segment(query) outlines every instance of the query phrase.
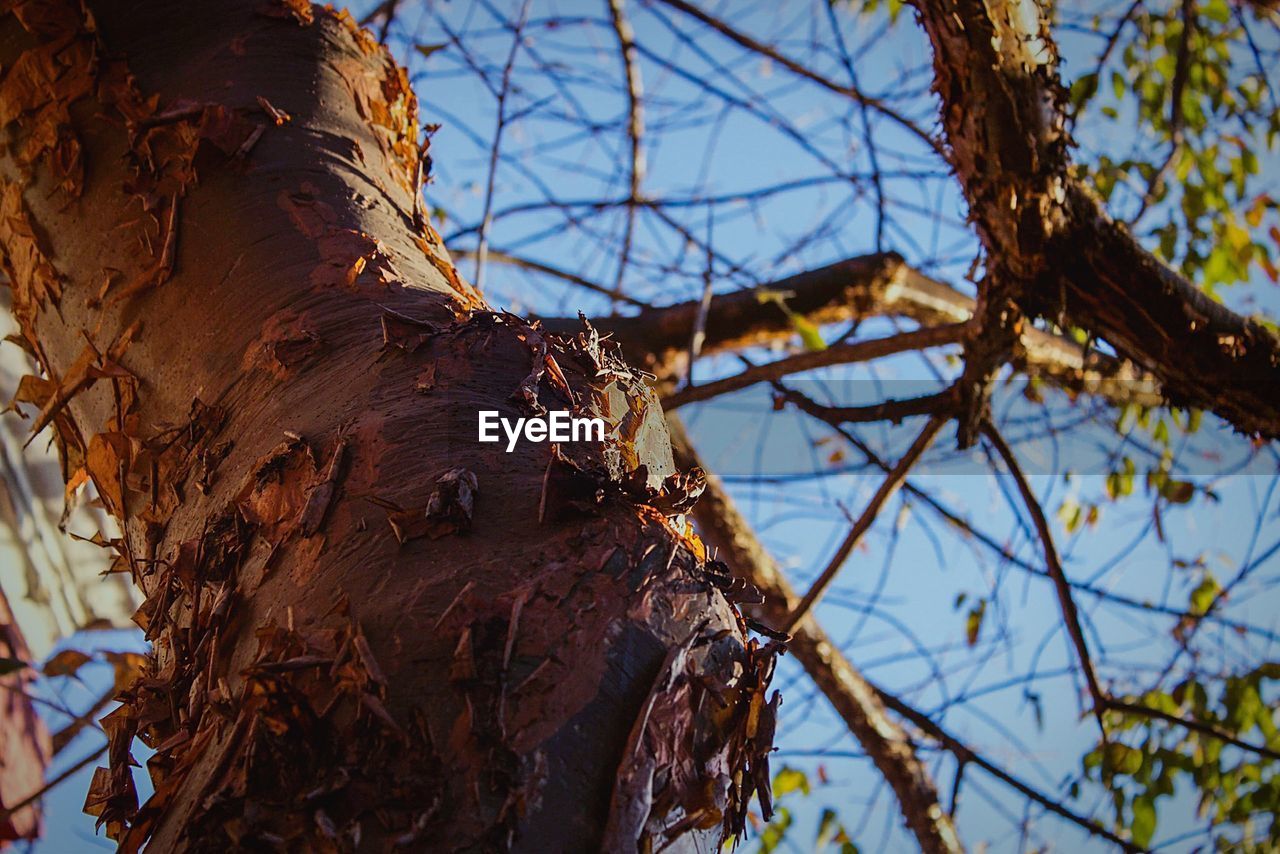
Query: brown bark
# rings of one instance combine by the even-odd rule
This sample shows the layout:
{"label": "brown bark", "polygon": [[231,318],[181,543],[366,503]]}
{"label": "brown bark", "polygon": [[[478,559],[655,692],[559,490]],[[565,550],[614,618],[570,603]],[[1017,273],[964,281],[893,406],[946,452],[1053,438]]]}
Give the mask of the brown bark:
{"label": "brown bark", "polygon": [[[769,344],[794,335],[792,320],[772,301],[759,298],[764,291],[788,293],[787,307],[816,324],[848,323],[852,320],[880,316],[904,317],[927,327],[971,322],[976,306],[973,298],[912,268],[897,253],[878,253],[852,258],[746,290],[716,295],[709,310],[703,354]],[[1069,339],[1027,326],[1009,356],[1021,371],[1073,393],[1097,396],[1115,405],[1160,406],[1165,399],[1155,379],[1129,362],[1084,349]],[[641,311],[634,315],[593,319],[599,329],[613,333],[627,354],[664,379],[682,374],[699,304],[696,300]],[[577,318],[546,319],[547,328],[569,330],[577,326]],[[832,364],[840,357],[838,353],[819,357]],[[704,397],[710,394],[704,390],[692,393]]]}
{"label": "brown bark", "polygon": [[[704,574],[701,544],[670,522],[695,485],[675,475],[659,405],[637,376],[590,333],[554,337],[513,316],[493,314],[463,281],[415,202],[421,168],[414,98],[403,71],[346,16],[292,0],[198,3],[10,2],[0,5],[0,121],[8,130],[0,151],[0,240],[24,337],[47,374],[22,393],[56,429],[72,478],[88,475],[125,531],[118,568],[132,573],[147,598],[136,618],[155,645],[151,666],[104,723],[111,749],[85,804],[126,850],[211,850],[269,845],[311,850],[376,849],[444,840],[458,849],[572,850],[681,836],[691,845],[719,829],[739,831],[753,787],[767,779],[772,717],[764,696],[776,649],[746,638],[741,619]],[[520,415],[547,406],[603,416],[614,430],[604,443],[557,451],[527,442],[510,455],[474,441],[479,408]],[[128,757],[135,733],[157,751],[148,764],[156,794],[138,807]]]}
{"label": "brown bark", "polygon": [[934,49],[935,89],[940,94],[948,157],[962,186],[987,255],[988,274],[982,294],[984,327],[971,349],[980,353],[985,340],[1000,336],[1000,324],[1017,325],[1008,307],[1081,326],[1108,342],[1122,355],[1156,376],[1171,404],[1212,410],[1242,432],[1270,438],[1280,437],[1280,339],[1266,328],[1219,305],[1141,247],[1123,226],[1111,220],[1094,194],[1075,177],[1070,159],[1065,93],[1057,71],[1057,54],[1040,4],[975,0],[914,3]]}
{"label": "brown bark", "polygon": [[[0,675],[0,849],[7,841],[37,838],[41,833],[42,816],[38,804],[16,807],[42,788],[46,769],[53,752],[49,733],[26,693],[33,680],[31,671],[22,669]],[[30,656],[4,594],[0,590],[0,659],[6,660],[6,664],[19,661],[30,662]]]}

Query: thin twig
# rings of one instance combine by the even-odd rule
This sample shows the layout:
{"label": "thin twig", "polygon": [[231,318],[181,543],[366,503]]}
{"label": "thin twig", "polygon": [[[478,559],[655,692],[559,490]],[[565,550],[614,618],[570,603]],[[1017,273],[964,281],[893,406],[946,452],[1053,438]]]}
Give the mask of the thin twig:
{"label": "thin twig", "polygon": [[1041,542],[1045,563],[1055,587],[1060,608],[1067,631],[1085,677],[1088,690],[1092,699],[1093,712],[1104,740],[1107,736],[1102,714],[1108,706],[1108,699],[1098,682],[1068,581],[1059,557],[1047,519],[1011,448],[989,420],[984,420],[981,428],[1013,478]]}
{"label": "thin twig", "polygon": [[622,0],[608,0],[614,31],[618,39],[628,95],[628,134],[630,153],[629,193],[622,246],[612,295],[617,299],[621,294],[632,247],[637,207],[641,198],[641,186],[645,171],[645,162],[642,142],[644,131],[643,88],[633,31],[626,16]]}
{"label": "thin twig", "polygon": [[107,751],[108,745],[105,744],[94,753],[83,758],[46,783],[39,789],[30,795],[20,800],[10,807],[0,809],[0,822],[4,822],[17,812],[31,804],[84,768],[97,760]]}
{"label": "thin twig", "polygon": [[686,391],[691,390],[694,383],[693,373],[695,363],[700,355],[706,336],[705,332],[713,295],[714,254],[712,249],[713,221],[713,209],[708,208],[707,217],[707,243],[706,260],[703,278],[703,287],[693,327],[688,350],[688,360],[684,381]]}
{"label": "thin twig", "polygon": [[997,766],[945,730],[928,716],[882,688],[874,686],[882,701],[887,707],[908,720],[939,743],[960,761],[973,764],[1051,812],[1093,834],[1109,841],[1127,852],[1141,852],[1145,850],[1131,841],[1121,838],[1094,821],[1076,814],[1065,808],[1062,804]]}
{"label": "thin twig", "polygon": [[887,337],[833,345],[822,350],[802,352],[786,358],[749,368],[735,375],[694,387],[687,387],[662,399],[664,409],[671,410],[687,404],[712,398],[762,382],[770,382],[789,375],[827,366],[863,362],[905,352],[958,343],[963,337],[966,324],[947,324],[903,333]]}
{"label": "thin twig", "polygon": [[842,85],[819,74],[775,49],[734,28],[684,0],[660,0],[658,1],[696,19],[741,46],[771,59],[795,74],[838,94],[846,96],[875,110],[895,122],[915,136],[940,156],[945,156],[941,144],[911,121],[881,100],[864,94],[853,86]]}
{"label": "thin twig", "polygon": [[88,710],[77,716],[52,736],[52,745],[55,756],[72,741],[84,729],[91,726],[100,729],[95,716],[114,699],[118,690],[114,684],[101,695]]}
{"label": "thin twig", "polygon": [[[500,250],[490,249],[487,254],[487,260],[496,263],[506,264],[548,275],[599,294],[612,297],[612,291],[605,286],[587,279],[575,273],[542,262],[508,253]],[[632,306],[644,309],[653,309],[652,305],[624,294],[615,297],[620,301]],[[454,257],[475,259],[479,256],[475,250],[459,249],[451,251]]]}
{"label": "thin twig", "polygon": [[784,631],[789,631],[800,622],[821,597],[849,556],[875,521],[886,502],[898,491],[910,470],[933,442],[948,419],[943,415],[935,413],[907,451],[882,482],[861,515],[855,522],[828,565],[790,614]]}
{"label": "thin twig", "polygon": [[1105,702],[1108,709],[1162,720],[1214,738],[1241,749],[1252,752],[1273,760],[1280,760],[1280,753],[1264,745],[1257,745],[1243,740],[1229,732],[1209,723],[1185,718],[1142,704],[1106,697]]}
{"label": "thin twig", "polygon": [[[877,214],[875,238],[876,251],[884,251],[884,233],[886,221],[886,199],[883,186],[882,173],[869,115],[869,106],[864,99],[858,102],[863,134],[863,138],[872,172],[872,180],[877,202]],[[827,2],[826,7],[827,16],[831,27],[833,37],[842,62],[849,77],[851,88],[860,89],[856,70],[839,27],[835,2]]]}
{"label": "thin twig", "polygon": [[1157,199],[1184,143],[1184,114],[1182,102],[1190,70],[1191,56],[1191,44],[1196,28],[1195,0],[1182,0],[1181,7],[1182,30],[1177,50],[1174,73],[1170,88],[1169,121],[1170,148],[1162,164],[1152,175],[1138,210],[1130,220],[1130,225],[1134,225],[1140,221]]}
{"label": "thin twig", "polygon": [[488,251],[489,233],[492,220],[492,209],[498,163],[500,156],[502,138],[507,122],[506,104],[510,89],[511,74],[522,42],[523,29],[528,19],[533,0],[524,0],[513,33],[512,44],[502,73],[500,86],[497,93],[497,119],[490,154],[483,212],[477,248],[474,287],[481,292],[483,288],[483,275]]}

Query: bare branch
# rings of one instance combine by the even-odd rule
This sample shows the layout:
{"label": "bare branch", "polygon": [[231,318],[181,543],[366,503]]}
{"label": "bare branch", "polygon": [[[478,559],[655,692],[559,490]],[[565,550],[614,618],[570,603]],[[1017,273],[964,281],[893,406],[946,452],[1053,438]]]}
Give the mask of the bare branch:
{"label": "bare branch", "polygon": [[894,468],[881,483],[861,515],[855,522],[828,565],[815,581],[789,616],[784,630],[789,631],[800,622],[822,596],[854,549],[869,530],[885,504],[900,488],[910,470],[932,443],[948,419],[940,414],[935,414],[929,420],[919,435]]}
{"label": "bare branch", "polygon": [[1145,850],[1129,840],[1121,838],[1093,820],[1079,815],[1067,809],[1063,804],[1033,787],[986,759],[965,743],[950,733],[924,713],[916,709],[882,688],[876,687],[876,692],[886,707],[910,721],[922,731],[935,740],[962,762],[975,765],[1049,811],[1080,827],[1093,835],[1111,842],[1125,852],[1141,852]]}
{"label": "bare branch", "polygon": [[[787,307],[818,326],[874,316],[901,316],[926,326],[964,323],[974,315],[974,299],[913,269],[897,253],[878,253],[849,259],[750,289],[716,295],[708,314],[702,352],[708,354],[767,344],[795,335],[792,320],[771,301],[760,298],[766,292],[787,292]],[[1152,408],[1165,402],[1157,382],[1131,364],[1096,352],[1087,352],[1073,341],[1033,328],[1023,328],[1021,342],[1013,355],[1014,365],[1070,392],[1097,396],[1119,407],[1130,403]],[[593,324],[613,334],[632,358],[644,358],[648,368],[661,377],[678,376],[701,302],[696,300],[643,310],[639,315],[593,318]],[[543,265],[512,258],[512,262],[562,278],[597,292],[610,293],[606,287]],[[550,330],[573,332],[581,327],[577,318],[543,318]]]}
{"label": "bare branch", "polygon": [[613,291],[615,297],[621,294],[632,247],[637,207],[641,197],[641,186],[645,171],[645,164],[642,142],[644,131],[643,88],[633,31],[626,16],[622,0],[608,0],[614,31],[618,39],[626,83],[628,99],[628,123],[627,127],[630,150],[629,171],[629,195],[623,239]]}
{"label": "bare branch", "polygon": [[982,430],[1014,479],[1041,543],[1047,569],[1054,584],[1065,627],[1084,675],[1092,699],[1093,711],[1104,739],[1106,734],[1102,715],[1108,704],[1107,697],[1099,685],[1070,588],[1053,540],[1052,532],[1043,511],[1012,450],[991,422],[984,421]]}
{"label": "bare branch", "polygon": [[498,166],[501,153],[502,138],[508,122],[507,103],[511,88],[511,74],[523,39],[523,29],[528,17],[532,0],[524,0],[521,6],[518,20],[513,27],[512,42],[502,73],[500,85],[497,94],[497,117],[491,146],[483,209],[476,258],[474,285],[477,291],[483,291],[483,279],[489,241],[489,232],[492,222],[492,207]]}
{"label": "bare branch", "polygon": [[793,73],[838,94],[843,95],[882,114],[912,134],[941,157],[944,153],[938,141],[922,130],[913,122],[881,100],[866,95],[852,85],[843,85],[829,79],[773,48],[732,27],[724,21],[683,0],[660,0],[658,1],[696,19],[742,47],[767,57]]}
{"label": "bare branch", "polygon": [[[648,309],[652,308],[649,304],[624,294],[614,294],[611,289],[583,277],[575,273],[545,263],[496,250],[490,249],[487,254],[487,260],[497,263],[506,264],[550,276],[596,293],[616,299],[621,302],[640,308]],[[478,255],[474,250],[460,249],[451,251],[454,257],[475,259]]]}
{"label": "bare branch", "polygon": [[1108,709],[1165,721],[1213,738],[1241,749],[1252,752],[1272,760],[1280,760],[1280,752],[1272,749],[1265,745],[1259,745],[1248,742],[1221,728],[1205,722],[1181,717],[1147,705],[1120,700],[1108,697],[1105,701]]}
{"label": "bare branch", "polygon": [[105,743],[100,749],[78,761],[44,784],[34,792],[18,801],[9,807],[0,807],[0,822],[4,822],[14,814],[30,805],[50,792],[81,770],[99,759],[108,750]]}
{"label": "bare branch", "polygon": [[733,376],[678,391],[664,397],[662,402],[665,409],[673,410],[687,404],[705,400],[750,386],[757,383],[773,381],[789,375],[827,366],[863,362],[905,352],[956,343],[962,340],[966,328],[964,324],[950,324],[945,326],[931,327],[882,338],[832,345],[823,350],[804,352],[769,363],[749,368]]}
{"label": "bare branch", "polygon": [[[936,788],[904,730],[888,716],[874,689],[829,638],[811,615],[793,627],[787,649],[803,666],[893,789],[906,822],[924,852],[959,852],[963,850],[950,817],[942,807]],[[692,512],[702,538],[730,567],[734,574],[758,587],[766,600],[759,606],[743,605],[745,611],[765,623],[777,625],[785,620],[797,596],[766,549],[760,543],[714,474]],[[677,463],[684,469],[701,464],[677,416],[668,416]]]}

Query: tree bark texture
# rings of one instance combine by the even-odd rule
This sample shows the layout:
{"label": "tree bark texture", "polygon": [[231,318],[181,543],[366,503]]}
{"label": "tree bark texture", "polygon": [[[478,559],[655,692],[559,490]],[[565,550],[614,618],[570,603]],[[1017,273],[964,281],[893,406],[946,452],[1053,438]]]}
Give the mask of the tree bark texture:
{"label": "tree bark texture", "polygon": [[[47,374],[24,383],[18,397],[41,408],[34,426],[54,425],[72,488],[88,477],[125,530],[115,567],[132,574],[147,599],[135,618],[155,645],[152,664],[107,719],[110,765],[98,771],[86,805],[125,850],[200,851],[263,846],[312,851],[437,846],[460,850],[632,850],[678,837],[677,851],[741,831],[747,802],[758,786],[767,812],[768,754],[777,699],[765,695],[778,645],[747,638],[744,622],[705,569],[704,549],[677,518],[698,490],[697,477],[677,475],[657,399],[590,327],[555,336],[511,315],[493,313],[459,277],[417,200],[423,170],[414,97],[404,73],[349,17],[293,0],[203,3],[14,1],[0,4],[1,245],[23,339]],[[478,409],[528,416],[550,406],[605,418],[612,431],[603,444],[522,444],[511,454],[475,441]],[[135,734],[157,751],[148,763],[156,793],[138,806],[128,752]]]}
{"label": "tree bark texture", "polygon": [[987,272],[977,314],[985,320],[970,351],[1003,346],[1004,326],[1018,327],[1018,311],[1084,327],[1158,379],[1170,404],[1212,410],[1243,433],[1271,439],[1280,437],[1280,338],[1257,321],[1236,314],[1206,295],[1140,246],[1124,226],[1113,221],[1071,164],[1066,92],[1057,71],[1057,50],[1051,39],[1048,18],[1038,3],[1007,0],[951,0],[914,3],[934,52],[934,87],[940,97],[948,158],[965,193],[972,218],[987,253]]}

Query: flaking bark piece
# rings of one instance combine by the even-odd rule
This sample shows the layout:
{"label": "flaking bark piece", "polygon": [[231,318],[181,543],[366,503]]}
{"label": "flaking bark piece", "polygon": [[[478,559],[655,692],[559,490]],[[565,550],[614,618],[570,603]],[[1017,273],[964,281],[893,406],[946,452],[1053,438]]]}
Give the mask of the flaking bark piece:
{"label": "flaking bark piece", "polygon": [[258,463],[255,474],[241,491],[237,504],[243,518],[258,526],[258,533],[271,543],[279,545],[300,520],[307,504],[308,490],[317,479],[315,460],[310,448],[302,438],[286,433],[286,440],[280,444],[264,459]]}
{"label": "flaking bark piece", "polygon": [[471,528],[475,499],[478,489],[478,479],[474,473],[464,468],[455,468],[448,471],[439,478],[426,506],[426,515],[429,525],[427,533],[434,540],[452,533],[467,531]]}
{"label": "flaking bark piece", "polygon": [[666,478],[657,494],[647,500],[648,504],[668,515],[679,515],[688,512],[694,505],[706,487],[706,473],[699,467],[695,466],[687,472],[672,474]]}
{"label": "flaking bark piece", "polygon": [[343,473],[343,465],[348,439],[345,435],[338,439],[321,481],[309,494],[299,520],[303,536],[310,537],[319,531],[323,524],[335,497],[339,483]]}
{"label": "flaking bark piece", "polygon": [[397,510],[388,514],[388,520],[397,539],[401,544],[424,536],[436,539],[455,533],[462,533],[470,530],[479,481],[474,473],[464,468],[455,468],[447,471],[439,477],[425,507]]}
{"label": "flaking bark piece", "polygon": [[314,13],[308,0],[267,0],[256,9],[257,13],[265,17],[288,19],[292,18],[298,25],[306,26],[314,23]]}
{"label": "flaking bark piece", "polygon": [[290,369],[312,358],[324,349],[324,344],[316,333],[308,330],[303,330],[297,334],[274,341],[268,345],[271,356],[283,369]]}
{"label": "flaking bark piece", "polygon": [[288,122],[292,119],[291,115],[287,112],[274,106],[264,97],[260,95],[256,97],[257,102],[262,109],[272,120],[277,126],[281,126]]}
{"label": "flaking bark piece", "polygon": [[563,372],[549,348],[548,339],[537,321],[529,322],[505,312],[502,316],[506,323],[512,327],[531,352],[532,356],[531,370],[511,396],[528,415],[543,415],[546,411],[538,399],[541,381],[544,377],[548,378],[556,392],[572,406],[576,405],[576,398]]}
{"label": "flaking bark piece", "polygon": [[756,586],[742,578],[733,576],[727,564],[719,560],[708,560],[702,567],[703,576],[711,585],[715,587],[733,604],[763,604],[764,596]]}
{"label": "flaking bark piece", "polygon": [[656,711],[660,709],[664,695],[673,690],[688,667],[690,650],[701,634],[701,626],[682,643],[669,651],[633,726],[616,775],[602,851],[637,851],[644,836],[654,798],[654,780],[659,768],[659,760],[647,738]]}
{"label": "flaking bark piece", "polygon": [[410,353],[415,351],[440,331],[438,326],[430,322],[416,319],[385,308],[381,320],[384,347],[396,347]]}

